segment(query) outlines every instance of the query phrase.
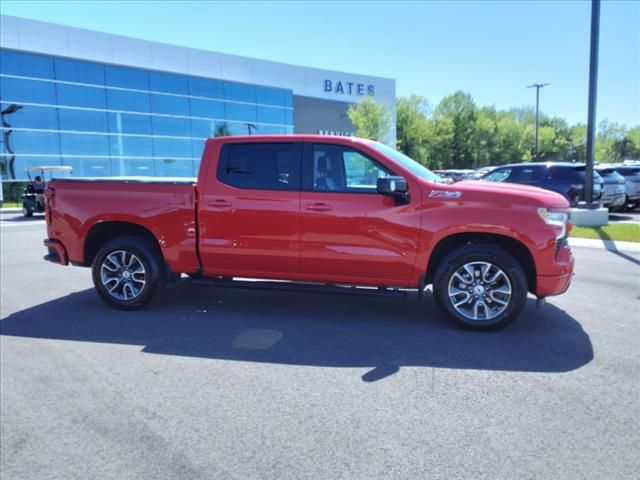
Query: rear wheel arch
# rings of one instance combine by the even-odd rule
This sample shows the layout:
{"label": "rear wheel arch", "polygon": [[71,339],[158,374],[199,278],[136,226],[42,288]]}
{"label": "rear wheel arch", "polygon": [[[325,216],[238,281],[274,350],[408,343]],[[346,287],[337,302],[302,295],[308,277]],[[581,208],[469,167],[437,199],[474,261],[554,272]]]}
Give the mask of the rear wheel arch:
{"label": "rear wheel arch", "polygon": [[514,238],[499,234],[479,233],[462,233],[460,234],[453,234],[440,239],[430,254],[426,271],[426,284],[433,283],[435,274],[441,261],[450,253],[456,249],[469,244],[496,246],[503,250],[513,257],[521,266],[526,276],[528,291],[534,293],[536,289],[536,269],[533,257],[528,247],[520,241]]}
{"label": "rear wheel arch", "polygon": [[147,228],[132,222],[110,221],[100,222],[91,227],[85,238],[84,247],[84,255],[83,266],[91,266],[99,250],[107,243],[117,238],[128,236],[141,238],[148,242],[154,248],[161,258],[163,258],[161,247],[155,235]]}

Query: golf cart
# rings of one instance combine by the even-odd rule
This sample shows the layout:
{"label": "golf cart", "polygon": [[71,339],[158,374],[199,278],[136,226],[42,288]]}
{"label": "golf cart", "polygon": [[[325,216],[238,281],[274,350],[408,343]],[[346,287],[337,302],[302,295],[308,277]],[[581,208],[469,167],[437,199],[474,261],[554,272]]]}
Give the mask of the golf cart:
{"label": "golf cart", "polygon": [[[44,190],[46,186],[46,180],[45,176],[48,171],[50,180],[53,176],[54,172],[72,173],[72,167],[68,166],[37,166],[35,167],[30,167],[25,170],[29,179],[29,183],[22,193],[22,212],[25,217],[32,217],[34,213],[44,213],[45,207]],[[36,175],[32,179],[32,173]],[[39,175],[35,174],[39,171]]]}

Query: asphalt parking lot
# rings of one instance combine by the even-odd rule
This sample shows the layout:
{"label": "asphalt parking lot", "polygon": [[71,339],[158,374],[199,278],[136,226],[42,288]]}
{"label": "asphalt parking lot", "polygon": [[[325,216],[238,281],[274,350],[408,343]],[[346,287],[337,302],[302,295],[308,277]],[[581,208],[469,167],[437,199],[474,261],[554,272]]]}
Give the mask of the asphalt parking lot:
{"label": "asphalt parking lot", "polygon": [[1,244],[0,399],[0,479],[97,478],[335,479],[500,478],[637,479],[640,473],[640,314],[640,254],[576,247],[576,273],[571,290],[536,311],[532,298],[518,321],[503,331],[483,335],[454,329],[437,313],[429,294],[423,301],[310,294],[219,289],[191,286],[186,279],[168,289],[163,298],[146,311],[122,312],[109,309],[94,295],[88,269],[61,267],[43,262],[44,222],[5,214],[0,221]]}

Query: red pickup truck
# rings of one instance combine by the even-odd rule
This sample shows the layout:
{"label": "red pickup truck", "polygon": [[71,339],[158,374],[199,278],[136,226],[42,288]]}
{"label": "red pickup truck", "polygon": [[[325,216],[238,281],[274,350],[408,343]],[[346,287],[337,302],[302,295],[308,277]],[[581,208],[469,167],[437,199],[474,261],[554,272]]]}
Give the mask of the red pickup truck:
{"label": "red pickup truck", "polygon": [[365,139],[304,135],[271,136],[223,137],[207,140],[197,179],[125,178],[103,179],[59,179],[48,183],[46,212],[48,261],[91,267],[94,286],[103,300],[119,309],[136,309],[146,305],[170,282],[185,274],[202,281],[228,285],[247,277],[286,287],[320,287],[382,294],[417,289],[420,294],[431,283],[436,304],[451,320],[469,329],[486,330],[502,327],[517,317],[524,305],[529,291],[540,299],[562,293],[569,287],[574,262],[566,240],[570,228],[568,203],[561,195],[537,188],[466,180],[449,186],[423,166],[383,144]]}

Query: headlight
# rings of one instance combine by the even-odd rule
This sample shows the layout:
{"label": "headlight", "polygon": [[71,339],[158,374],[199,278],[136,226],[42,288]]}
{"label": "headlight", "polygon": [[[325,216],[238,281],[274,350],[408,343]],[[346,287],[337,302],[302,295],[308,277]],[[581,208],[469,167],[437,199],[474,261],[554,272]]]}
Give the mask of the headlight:
{"label": "headlight", "polygon": [[562,238],[565,234],[569,217],[567,213],[549,211],[548,209],[544,208],[538,208],[537,212],[540,217],[547,224],[559,228],[559,234],[555,237],[558,239]]}

